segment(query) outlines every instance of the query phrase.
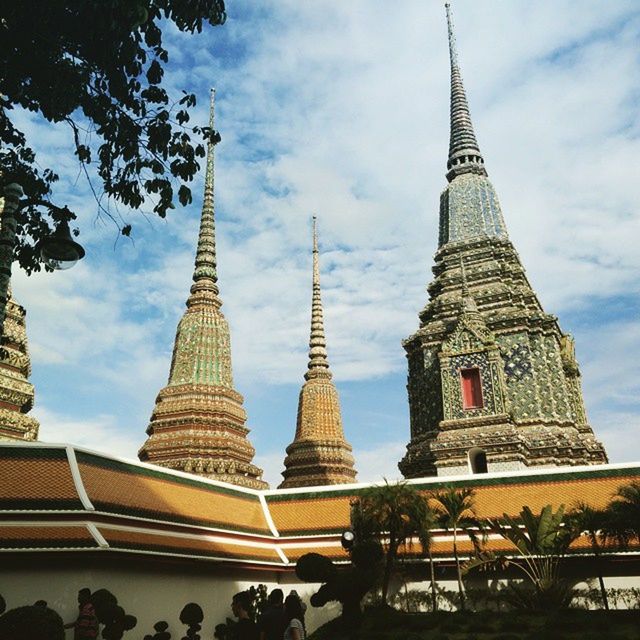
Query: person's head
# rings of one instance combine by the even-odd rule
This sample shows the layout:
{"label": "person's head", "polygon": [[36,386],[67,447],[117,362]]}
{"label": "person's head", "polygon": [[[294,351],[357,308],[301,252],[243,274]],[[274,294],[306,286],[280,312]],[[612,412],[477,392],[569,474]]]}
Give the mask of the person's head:
{"label": "person's head", "polygon": [[231,607],[235,617],[242,618],[248,618],[251,607],[251,597],[248,591],[243,591],[233,595]]}
{"label": "person's head", "polygon": [[302,602],[297,594],[292,593],[288,595],[284,602],[285,618],[290,621],[291,619],[295,618],[302,621],[304,617],[304,614],[302,606]]}
{"label": "person's head", "polygon": [[78,595],[78,602],[81,606],[89,602],[91,597],[91,592],[89,588],[83,588],[79,590]]}
{"label": "person's head", "polygon": [[276,607],[282,606],[284,598],[283,590],[275,587],[270,593],[267,600],[270,605]]}

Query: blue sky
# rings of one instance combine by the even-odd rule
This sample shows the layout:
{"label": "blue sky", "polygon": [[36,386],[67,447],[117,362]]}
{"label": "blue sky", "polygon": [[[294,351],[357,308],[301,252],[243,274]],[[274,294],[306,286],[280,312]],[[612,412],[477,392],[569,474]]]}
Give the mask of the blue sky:
{"label": "blue sky", "polygon": [[[235,387],[244,395],[257,462],[272,485],[279,482],[285,448],[294,436],[298,392],[306,365],[311,291],[310,216],[319,216],[323,294],[329,357],[341,397],[346,436],[353,446],[360,481],[394,476],[409,438],[405,356],[400,341],[416,330],[436,247],[438,198],[444,186],[448,133],[448,55],[444,10],[441,2],[407,1],[394,8],[386,2],[326,0],[320,3],[229,1],[227,24],[192,37],[170,31],[169,87],[177,97],[183,88],[199,96],[193,122],[206,123],[208,88],[217,87],[216,125],[223,135],[216,157],[216,203],[219,273],[223,310],[231,325]],[[636,2],[458,2],[453,3],[460,61],[478,139],[491,179],[498,192],[509,232],[546,311],[559,315],[561,327],[575,336],[589,418],[614,463],[640,459],[640,364],[640,274],[638,186],[640,65],[638,50],[640,13]],[[166,383],[176,327],[188,294],[201,200],[202,176],[194,184],[194,203],[163,220],[121,210],[134,227],[134,242],[117,238],[115,227],[100,218],[73,157],[69,132],[40,121],[35,114],[19,114],[41,161],[62,175],[54,197],[77,211],[87,258],[70,272],[14,277],[14,295],[26,308],[41,440],[70,442],[133,458],[142,442],[157,392]]]}

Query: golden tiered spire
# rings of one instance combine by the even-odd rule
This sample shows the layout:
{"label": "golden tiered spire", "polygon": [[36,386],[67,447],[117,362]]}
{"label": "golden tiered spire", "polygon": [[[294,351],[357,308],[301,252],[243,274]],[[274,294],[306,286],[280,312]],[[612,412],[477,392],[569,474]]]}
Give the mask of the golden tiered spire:
{"label": "golden tiered spire", "polygon": [[26,414],[32,408],[34,401],[34,387],[28,380],[31,370],[26,331],[25,316],[25,309],[15,301],[9,287],[6,313],[0,350],[0,440],[37,440],[39,424],[35,418]]}
{"label": "golden tiered spire", "polygon": [[262,470],[251,463],[255,452],[247,437],[249,430],[245,427],[246,415],[243,406],[243,398],[233,387],[229,325],[220,310],[222,304],[217,283],[214,202],[214,151],[217,135],[214,129],[214,90],[211,91],[210,134],[207,158],[204,197],[192,284],[186,310],[177,328],[168,385],[159,393],[147,432],[149,437],[139,452],[140,460],[252,488],[264,488],[267,484],[261,480]]}
{"label": "golden tiered spire", "polygon": [[305,374],[305,379],[308,380],[312,377],[322,375],[330,379],[333,376],[329,370],[326,347],[326,340],[324,330],[323,311],[321,297],[319,266],[318,243],[316,219],[314,215],[313,219],[313,264],[311,330],[310,334],[308,370]]}
{"label": "golden tiered spire", "polygon": [[316,220],[313,216],[313,264],[311,324],[308,368],[304,376],[305,381],[300,392],[295,440],[286,450],[284,480],[279,487],[284,488],[348,483],[354,481],[356,474],[351,447],[344,438],[338,393],[333,383],[327,356],[320,283],[318,242]]}

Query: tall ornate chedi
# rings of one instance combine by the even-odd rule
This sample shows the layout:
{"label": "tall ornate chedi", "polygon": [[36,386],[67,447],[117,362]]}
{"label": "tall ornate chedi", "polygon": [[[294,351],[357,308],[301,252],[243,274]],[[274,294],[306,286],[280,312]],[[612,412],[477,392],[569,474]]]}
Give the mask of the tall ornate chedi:
{"label": "tall ornate chedi", "polygon": [[34,403],[34,387],[28,380],[31,370],[31,366],[28,348],[25,319],[26,313],[24,308],[16,302],[9,290],[0,353],[0,440],[23,440],[32,441],[38,438],[39,423],[34,417],[27,415]]}
{"label": "tall ornate chedi", "polygon": [[304,376],[305,382],[300,390],[295,439],[286,449],[284,480],[278,488],[284,488],[340,484],[354,482],[356,474],[351,447],[344,438],[339,399],[337,389],[333,383],[327,355],[320,287],[317,231],[315,216],[313,222],[313,272],[311,325],[308,369]]}
{"label": "tall ornate chedi", "polygon": [[[247,437],[249,430],[245,425],[246,419],[242,396],[233,388],[229,326],[220,309],[222,304],[217,283],[214,211],[214,141],[209,141],[204,196],[193,279],[186,311],[177,328],[168,385],[159,392],[147,431],[149,437],[138,453],[140,460],[218,480],[253,488],[266,488],[267,484],[261,479],[262,471],[252,463],[255,452]],[[214,91],[211,93],[210,130],[214,132]]]}
{"label": "tall ornate chedi", "polygon": [[434,279],[428,288],[429,301],[420,314],[420,329],[403,343],[408,359],[408,389],[412,439],[399,466],[405,477],[523,469],[529,466],[549,466],[606,463],[606,454],[587,422],[572,338],[561,331],[556,317],[544,312],[528,281],[516,251],[509,239],[497,195],[489,179],[473,128],[457,58],[450,13],[447,5],[451,76],[451,124],[447,179],[449,183],[440,198],[439,248],[435,256]]}

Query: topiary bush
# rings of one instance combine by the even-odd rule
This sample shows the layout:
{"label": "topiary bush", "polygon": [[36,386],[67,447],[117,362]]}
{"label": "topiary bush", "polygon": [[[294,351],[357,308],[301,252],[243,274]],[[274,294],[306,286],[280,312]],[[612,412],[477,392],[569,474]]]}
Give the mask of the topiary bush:
{"label": "topiary bush", "polygon": [[9,610],[0,617],[0,640],[65,640],[65,635],[64,625],[61,617],[54,611],[46,606],[42,600],[37,605],[24,606]]}
{"label": "topiary bush", "polygon": [[351,556],[351,567],[338,568],[331,559],[316,553],[305,554],[296,562],[296,576],[304,582],[319,582],[323,583],[317,592],[311,596],[310,603],[315,607],[321,607],[334,600],[342,603],[342,624],[348,629],[355,629],[359,626],[362,616],[361,603],[363,598],[371,589],[379,576],[383,553],[380,543],[375,540],[369,540],[354,545],[350,552]]}
{"label": "topiary bush", "polygon": [[105,589],[99,589],[92,594],[91,599],[97,617],[99,622],[104,625],[102,632],[102,638],[105,640],[121,640],[125,632],[134,628],[137,623],[136,617],[126,613],[122,607],[118,605],[117,599],[112,593]]}
{"label": "topiary bush", "polygon": [[168,623],[165,621],[160,621],[154,624],[154,628],[155,634],[151,635],[149,634],[145,635],[143,640],[171,640],[171,635],[168,631]]}
{"label": "topiary bush", "polygon": [[181,640],[200,640],[201,636],[197,633],[201,630],[201,624],[204,618],[203,609],[196,603],[188,603],[182,610],[179,618],[182,623],[188,625],[188,629],[186,634]]}

